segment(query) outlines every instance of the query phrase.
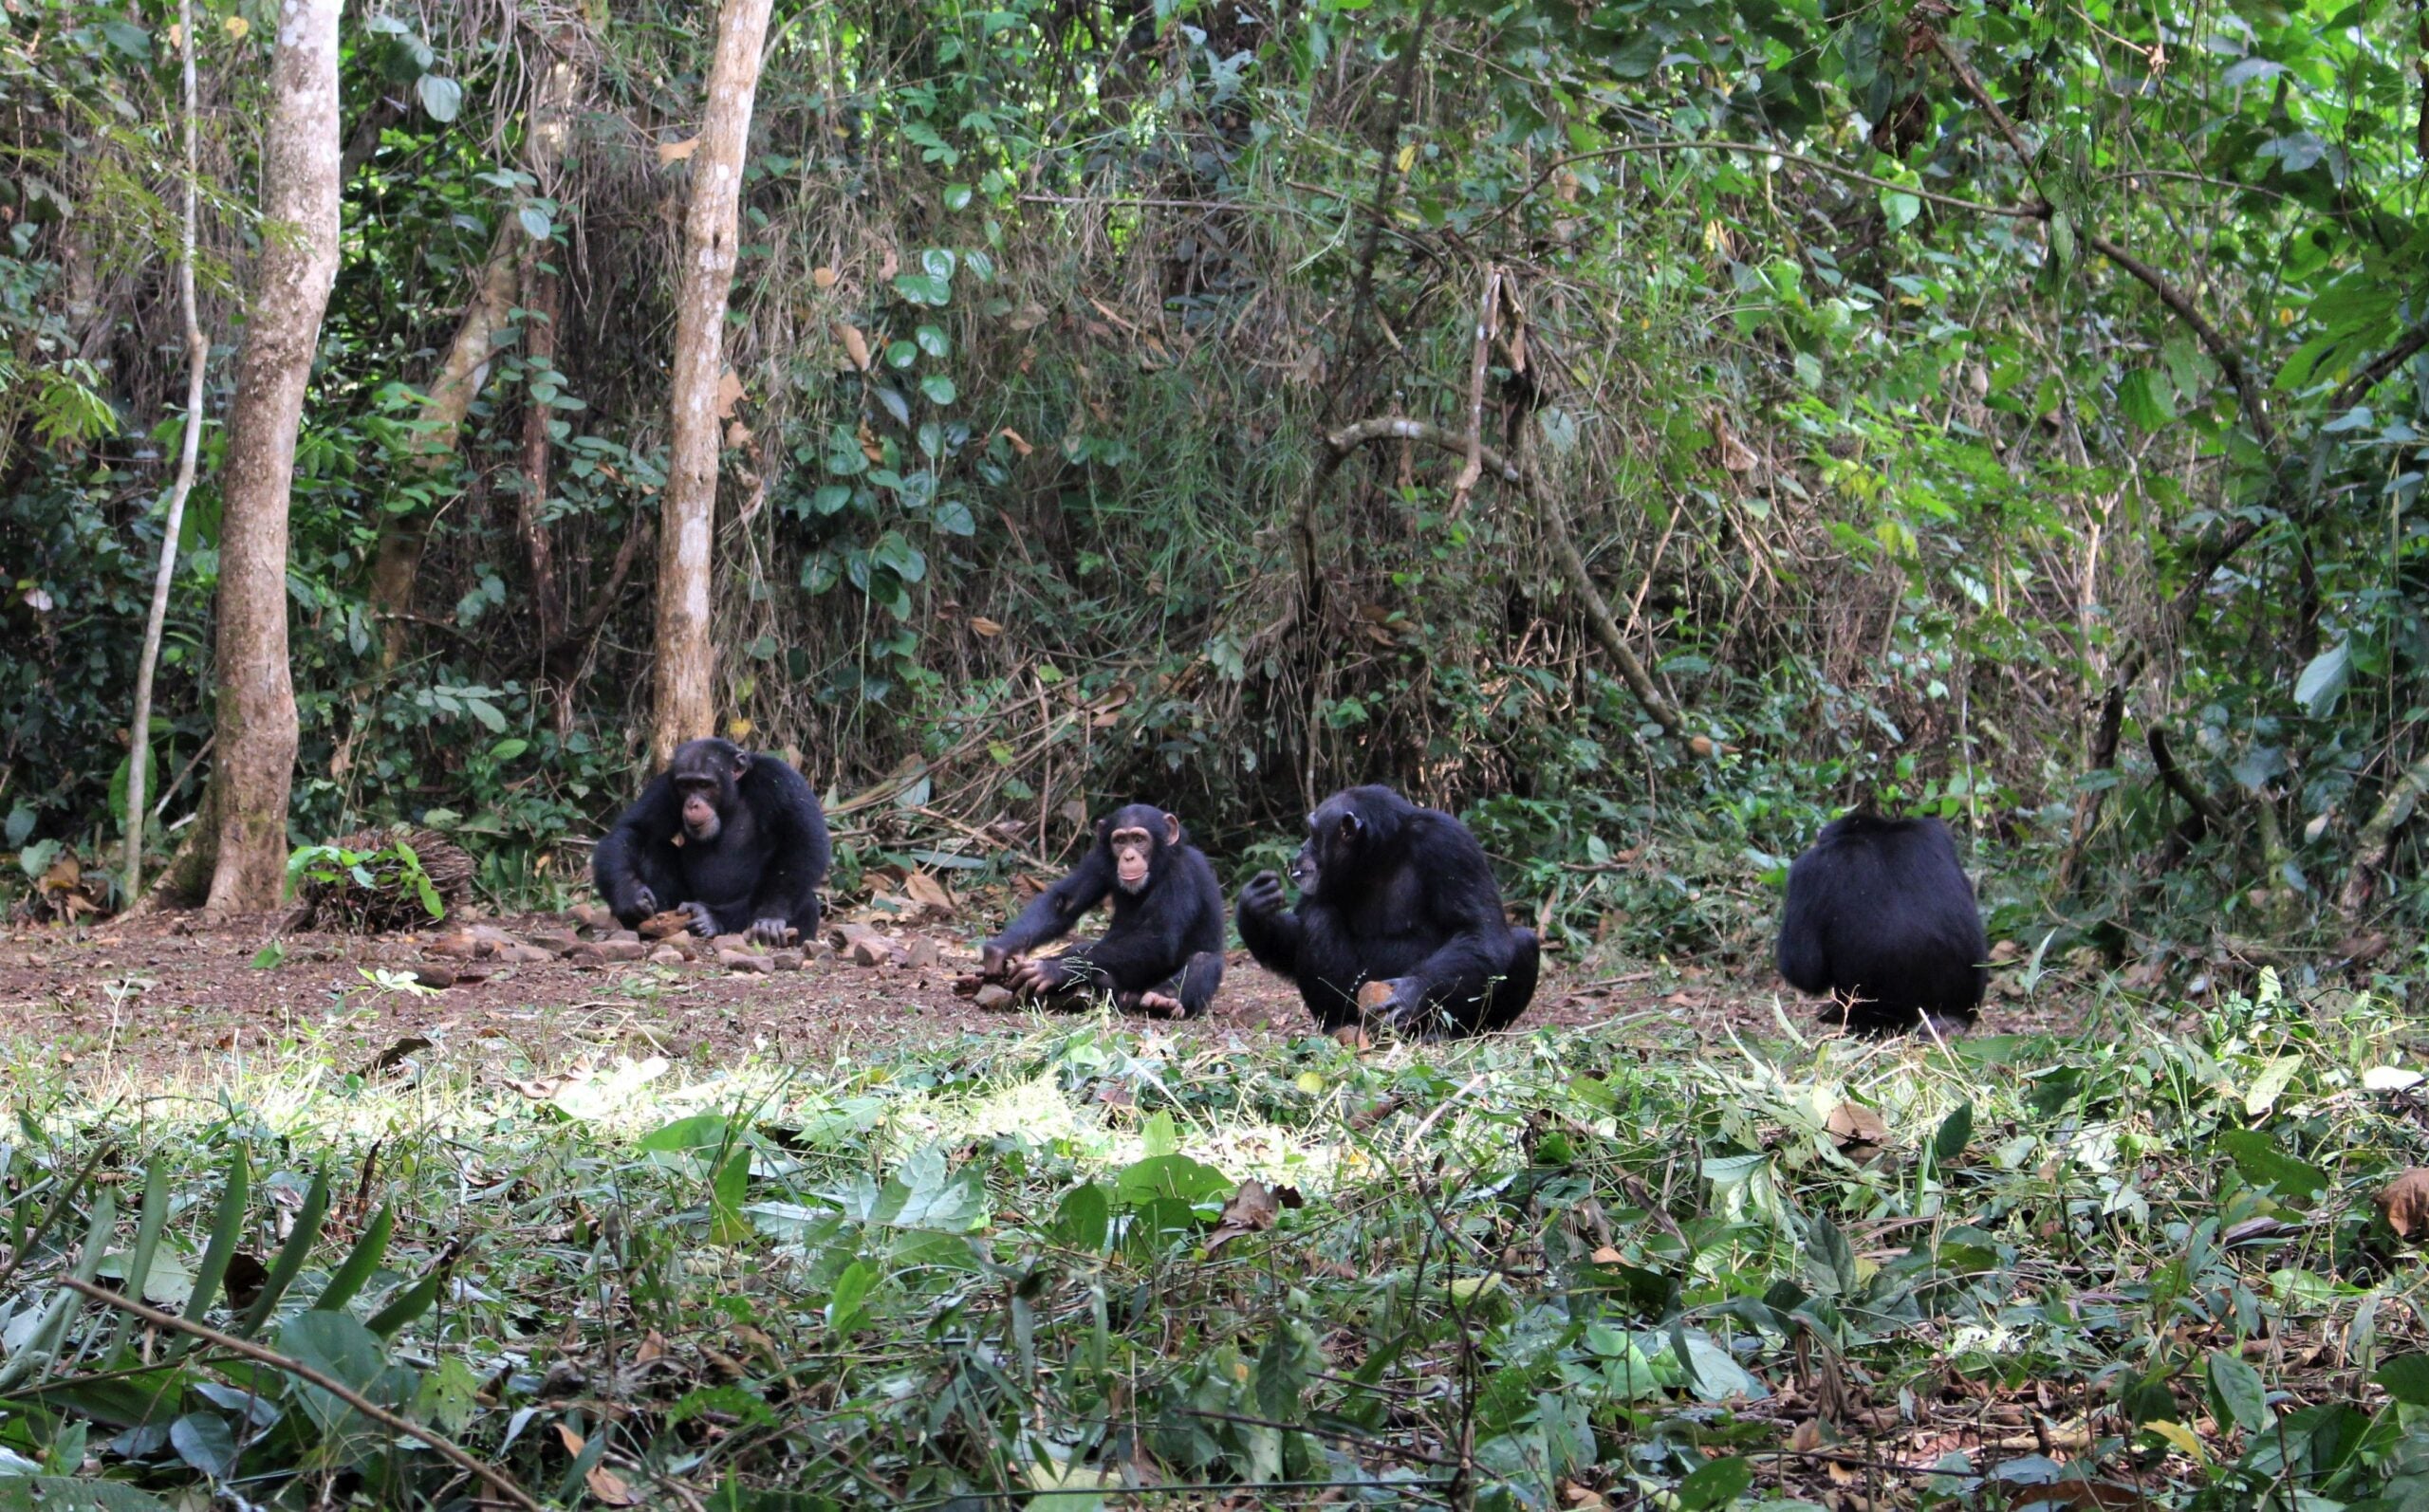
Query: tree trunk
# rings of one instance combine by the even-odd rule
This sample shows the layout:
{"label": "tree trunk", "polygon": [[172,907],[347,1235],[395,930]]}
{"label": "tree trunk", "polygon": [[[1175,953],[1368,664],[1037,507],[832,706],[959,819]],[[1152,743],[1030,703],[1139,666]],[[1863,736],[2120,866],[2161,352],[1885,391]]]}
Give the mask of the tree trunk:
{"label": "tree trunk", "polygon": [[177,277],[184,335],[189,360],[187,401],[178,469],[164,512],[163,534],[138,671],[134,710],[129,728],[130,744],[125,819],[123,895],[132,906],[141,895],[152,700],[157,665],[175,571],[184,511],[196,476],[209,346],[199,326],[194,271],[198,214],[197,87],[191,0],[180,0],[178,44],[181,60],[185,170]]}
{"label": "tree trunk", "polygon": [[216,856],[206,913],[216,917],[269,910],[278,901],[287,857],[287,814],[299,731],[289,670],[287,595],[289,494],[294,455],[318,334],[338,265],[340,138],[337,40],[341,0],[284,0],[273,65],[273,96],[262,145],[264,246],[257,264],[221,475],[225,479],[215,667],[217,682]]}
{"label": "tree trunk", "polygon": [[[504,213],[473,294],[448,351],[429,386],[415,446],[423,466],[434,471],[456,452],[462,422],[486,381],[491,358],[507,327],[531,239],[514,215]],[[432,512],[421,508],[385,517],[375,551],[368,590],[373,609],[383,624],[380,670],[390,670],[402,656],[408,637],[408,620]],[[559,54],[548,65],[527,136],[524,161],[544,194],[548,193],[566,151],[580,70],[570,59]]]}
{"label": "tree trunk", "polygon": [[653,751],[661,764],[682,741],[710,733],[713,719],[710,582],[718,458],[723,324],[736,256],[739,187],[771,0],[723,0],[700,142],[692,159],[693,177],[677,297],[670,469],[664,498],[657,590]]}

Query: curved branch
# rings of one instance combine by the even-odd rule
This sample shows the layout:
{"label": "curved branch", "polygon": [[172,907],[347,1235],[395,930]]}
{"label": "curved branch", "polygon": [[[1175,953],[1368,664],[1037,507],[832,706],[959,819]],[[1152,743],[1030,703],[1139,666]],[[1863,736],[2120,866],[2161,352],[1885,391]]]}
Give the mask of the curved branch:
{"label": "curved branch", "polygon": [[1479,234],[1514,212],[1563,169],[1576,163],[1642,154],[1658,154],[1697,149],[1735,152],[1779,158],[1853,182],[1912,195],[1925,201],[1970,212],[2014,219],[2046,219],[2051,209],[2046,202],[2028,206],[1998,206],[1938,193],[1870,175],[1833,162],[1767,145],[1723,139],[1697,138],[1629,143],[1553,159],[1518,196],[1478,224]]}
{"label": "curved branch", "polygon": [[1326,456],[1320,461],[1310,498],[1355,449],[1383,439],[1405,439],[1461,456],[1476,455],[1485,470],[1502,481],[1519,487],[1534,506],[1549,536],[1568,584],[1584,603],[1591,631],[1650,716],[1667,735],[1679,733],[1685,723],[1678,710],[1662,694],[1641,659],[1631,651],[1605,599],[1593,581],[1558,505],[1548,496],[1535,475],[1517,467],[1493,448],[1429,422],[1387,415],[1358,422],[1326,435]]}

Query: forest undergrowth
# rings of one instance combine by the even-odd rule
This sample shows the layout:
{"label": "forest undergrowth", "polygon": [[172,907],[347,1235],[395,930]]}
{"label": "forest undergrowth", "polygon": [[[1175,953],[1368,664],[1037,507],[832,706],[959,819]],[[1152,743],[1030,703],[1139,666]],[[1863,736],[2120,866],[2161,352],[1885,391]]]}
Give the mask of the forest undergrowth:
{"label": "forest undergrowth", "polygon": [[585,1504],[695,1508],[1227,1506],[1719,1507],[1741,1501],[1826,1506],[2401,1506],[2429,1472],[2429,1358],[2411,1247],[2429,1217],[2421,1021],[2366,994],[2283,994],[2272,974],[2165,1027],[2123,997],[2068,1036],[1868,1045],[1796,1037],[1657,1043],[1631,1030],[1555,1030],[1358,1056],[1320,1037],[1270,1047],[1188,1043],[1105,1021],[820,1064],[618,1060],[540,1083],[479,1076],[430,1055],[346,1077],[304,1049],[218,1087],[111,1101],[41,1074],[11,1086],[15,1129],[0,1146],[0,1488],[98,1506]]}

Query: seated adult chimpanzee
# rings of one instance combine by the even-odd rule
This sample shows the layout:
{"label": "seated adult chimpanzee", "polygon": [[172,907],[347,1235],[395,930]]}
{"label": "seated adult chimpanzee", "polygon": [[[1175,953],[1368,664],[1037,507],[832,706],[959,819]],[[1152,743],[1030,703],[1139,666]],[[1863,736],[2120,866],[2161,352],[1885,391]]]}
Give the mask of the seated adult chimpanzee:
{"label": "seated adult chimpanzee", "polygon": [[[1066,1003],[1091,992],[1109,992],[1121,1009],[1188,1018],[1202,1011],[1219,985],[1223,969],[1224,909],[1220,888],[1210,863],[1187,839],[1178,819],[1151,805],[1131,803],[1099,821],[1091,848],[1073,871],[1037,897],[1010,926],[983,945],[981,975],[1008,979],[1017,991]],[[1027,959],[1025,952],[1068,932],[1080,917],[1110,894],[1113,913],[1104,935],[1050,957]]]}
{"label": "seated adult chimpanzee", "polygon": [[761,943],[783,944],[790,930],[806,940],[814,932],[819,915],[818,889],[831,861],[828,834],[817,798],[801,775],[776,756],[748,753],[723,739],[699,739],[678,747],[666,771],[654,778],[595,849],[594,882],[615,916],[628,928],[661,910],[679,909],[690,914],[692,932],[704,936],[741,932]]}
{"label": "seated adult chimpanzee", "polygon": [[1947,827],[1934,818],[1891,819],[1853,812],[1831,822],[1790,867],[1775,960],[1781,976],[1802,992],[1833,996],[1826,1017],[1862,1034],[1885,1035],[1913,1029],[1927,1020],[1937,1033],[1959,1032],[1973,1022],[1986,986],[1988,944],[1974,893]]}
{"label": "seated adult chimpanzee", "polygon": [[1509,926],[1486,855],[1467,828],[1446,812],[1416,806],[1386,786],[1369,785],[1336,792],[1308,817],[1308,837],[1289,870],[1302,894],[1295,910],[1285,913],[1281,877],[1270,871],[1259,873],[1239,894],[1240,937],[1260,964],[1297,982],[1304,1002],[1324,1029],[1333,1031],[1373,1017],[1405,1033],[1437,1037],[1494,1031],[1515,1021],[1530,1001],[1539,974],[1539,945],[1532,931]]}
{"label": "seated adult chimpanzee", "polygon": [[[1200,851],[1188,844],[1178,819],[1151,805],[1131,803],[1099,821],[1091,847],[1075,870],[1042,894],[1003,931],[984,944],[981,975],[1006,977],[1017,991],[1066,1002],[1094,990],[1109,992],[1121,1009],[1189,1018],[1202,1011],[1219,986],[1223,970],[1224,904],[1214,871]],[[1111,920],[1103,936],[1048,958],[1025,959],[1025,951],[1069,932],[1076,920],[1111,894]]]}

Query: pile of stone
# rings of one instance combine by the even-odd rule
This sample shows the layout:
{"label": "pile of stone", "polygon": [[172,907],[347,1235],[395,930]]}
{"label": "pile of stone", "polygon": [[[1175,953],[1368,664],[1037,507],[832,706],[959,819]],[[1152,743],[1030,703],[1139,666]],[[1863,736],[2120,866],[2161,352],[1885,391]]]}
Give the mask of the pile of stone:
{"label": "pile of stone", "polygon": [[826,938],[806,942],[770,946],[736,933],[705,938],[691,933],[689,916],[680,911],[664,912],[626,930],[603,908],[581,904],[552,922],[523,930],[520,938],[491,924],[474,924],[439,935],[425,946],[427,960],[416,972],[428,985],[441,986],[477,983],[495,966],[564,961],[581,968],[646,963],[658,966],[711,965],[734,973],[766,974],[802,970],[812,960],[835,960],[864,968],[930,969],[941,965],[941,951],[934,938],[899,935],[858,921],[832,921]]}

